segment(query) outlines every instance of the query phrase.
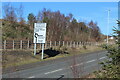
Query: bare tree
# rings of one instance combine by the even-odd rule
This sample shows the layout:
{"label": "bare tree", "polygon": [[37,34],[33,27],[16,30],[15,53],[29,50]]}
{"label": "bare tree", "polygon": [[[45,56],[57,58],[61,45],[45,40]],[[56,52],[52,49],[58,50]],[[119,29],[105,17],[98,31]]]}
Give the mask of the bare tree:
{"label": "bare tree", "polygon": [[22,4],[21,4],[17,10],[18,20],[20,23],[21,24],[25,24],[25,21],[23,17],[24,12],[23,14],[24,10],[24,8]]}
{"label": "bare tree", "polygon": [[3,6],[4,13],[5,15],[4,14],[4,19],[8,21],[15,22],[17,21],[17,17],[15,8],[10,4],[10,3]]}

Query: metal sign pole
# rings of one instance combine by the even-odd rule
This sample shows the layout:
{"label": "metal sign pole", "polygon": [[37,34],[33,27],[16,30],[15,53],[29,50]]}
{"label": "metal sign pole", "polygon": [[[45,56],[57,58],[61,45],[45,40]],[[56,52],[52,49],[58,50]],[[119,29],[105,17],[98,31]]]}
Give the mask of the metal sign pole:
{"label": "metal sign pole", "polygon": [[35,33],[35,37],[36,39],[34,45],[34,55],[36,55],[36,49],[37,37]]}
{"label": "metal sign pole", "polygon": [[36,55],[36,43],[34,43],[34,55]]}
{"label": "metal sign pole", "polygon": [[42,54],[41,59],[43,59],[44,49],[44,43],[42,43]]}

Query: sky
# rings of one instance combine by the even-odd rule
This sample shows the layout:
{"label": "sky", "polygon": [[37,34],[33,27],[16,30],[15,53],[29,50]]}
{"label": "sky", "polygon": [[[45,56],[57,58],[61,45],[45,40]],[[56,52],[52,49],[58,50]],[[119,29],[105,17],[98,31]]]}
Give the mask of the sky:
{"label": "sky", "polygon": [[[50,9],[52,11],[57,11],[59,10],[62,14],[69,15],[67,14],[72,13],[74,18],[75,18],[79,21],[83,21],[87,23],[91,21],[92,20],[97,23],[100,28],[101,32],[102,33],[106,35],[107,35],[107,30],[109,31],[109,35],[113,33],[112,31],[113,27],[113,26],[117,26],[116,21],[118,18],[118,2],[11,2],[11,3],[14,7],[18,7],[22,4],[24,6],[23,11],[24,11],[24,15],[23,15],[26,20],[29,13],[34,13],[32,14],[37,15],[38,11],[42,11],[44,9],[42,8]],[[107,29],[108,23],[108,9],[110,9],[109,20],[110,21],[109,24],[109,29]],[[3,2],[2,5],[6,4],[6,2]],[[3,14],[4,16],[4,11]]]}

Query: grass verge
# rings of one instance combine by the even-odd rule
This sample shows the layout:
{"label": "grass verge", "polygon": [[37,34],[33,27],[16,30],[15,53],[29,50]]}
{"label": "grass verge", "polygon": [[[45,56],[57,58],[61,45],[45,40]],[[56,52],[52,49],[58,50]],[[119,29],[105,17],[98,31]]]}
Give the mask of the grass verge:
{"label": "grass verge", "polygon": [[[49,50],[51,50],[54,52],[50,54],[53,54],[57,52],[58,54],[52,57],[51,58],[48,54],[44,54],[44,57],[47,57],[43,60],[40,59],[41,56],[40,51],[36,51],[39,53],[35,56],[33,55],[33,51],[29,50],[31,51],[21,50],[16,50],[12,51],[14,50],[9,51],[5,50],[7,51],[3,51],[2,56],[3,54],[2,59],[2,61],[3,65],[2,63],[3,68],[6,68],[15,66],[19,66],[24,64],[28,64],[36,62],[44,61],[58,58],[70,56],[80,54],[88,53],[98,51],[104,50],[100,47],[98,46],[81,46],[78,48],[71,47],[67,48],[65,46],[63,47],[55,47]],[[51,52],[52,51],[48,51],[47,53]]]}

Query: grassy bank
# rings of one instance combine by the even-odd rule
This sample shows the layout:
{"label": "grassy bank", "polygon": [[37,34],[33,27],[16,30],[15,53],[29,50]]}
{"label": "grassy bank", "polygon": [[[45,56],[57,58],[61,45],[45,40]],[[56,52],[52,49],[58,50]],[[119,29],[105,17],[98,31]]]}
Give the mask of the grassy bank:
{"label": "grassy bank", "polygon": [[103,49],[101,47],[93,46],[82,46],[78,48],[75,48],[71,47],[73,48],[59,47],[53,47],[55,48],[46,49],[44,52],[44,60],[41,60],[41,50],[37,50],[37,55],[35,56],[33,55],[33,51],[23,50],[16,50],[12,51],[11,49],[11,51],[7,51],[7,50],[2,52],[3,54],[2,58],[3,68],[11,67],[14,66],[18,66],[20,65],[32,63],[41,61],[54,59],[64,57],[70,56],[78,54],[82,54],[92,52],[99,51]]}

